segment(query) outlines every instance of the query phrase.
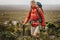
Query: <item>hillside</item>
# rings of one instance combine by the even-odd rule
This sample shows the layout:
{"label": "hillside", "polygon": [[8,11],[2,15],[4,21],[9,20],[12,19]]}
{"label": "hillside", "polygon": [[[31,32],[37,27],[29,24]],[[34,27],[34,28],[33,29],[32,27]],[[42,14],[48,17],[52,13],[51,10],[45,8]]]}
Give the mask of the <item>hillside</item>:
{"label": "hillside", "polygon": [[[10,19],[13,20],[20,20],[24,19],[26,15],[28,12],[23,10],[19,11],[0,11],[0,22],[3,21]],[[60,20],[60,11],[44,11],[45,18],[45,22],[46,21],[52,22]]]}

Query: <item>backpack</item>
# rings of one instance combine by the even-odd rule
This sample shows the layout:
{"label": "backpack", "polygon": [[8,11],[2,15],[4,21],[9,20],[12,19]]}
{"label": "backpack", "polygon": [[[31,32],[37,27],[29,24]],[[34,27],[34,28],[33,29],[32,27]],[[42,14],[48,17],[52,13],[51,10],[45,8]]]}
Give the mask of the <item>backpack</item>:
{"label": "backpack", "polygon": [[40,7],[38,8],[42,8],[42,4],[39,2],[37,2],[37,5]]}
{"label": "backpack", "polygon": [[40,6],[38,7],[42,9],[43,12],[42,5],[40,2],[37,2],[37,5]]}
{"label": "backpack", "polygon": [[[39,7],[40,8],[42,9],[43,12],[42,5],[40,2],[37,2],[37,4]],[[42,18],[39,18],[38,22],[39,20],[40,24],[42,22]],[[36,10],[39,17],[41,17],[38,11],[38,8]],[[33,20],[31,20],[30,22],[31,24]],[[30,12],[30,14],[32,10],[31,8]]]}

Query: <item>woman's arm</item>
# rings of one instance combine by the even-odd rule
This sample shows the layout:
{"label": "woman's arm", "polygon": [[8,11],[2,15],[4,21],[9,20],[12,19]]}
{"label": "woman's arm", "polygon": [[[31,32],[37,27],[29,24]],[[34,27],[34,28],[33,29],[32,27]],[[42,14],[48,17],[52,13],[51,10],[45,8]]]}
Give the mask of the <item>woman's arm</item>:
{"label": "woman's arm", "polygon": [[42,17],[42,21],[41,25],[44,26],[45,26],[45,21],[44,14],[41,8],[38,9],[38,10],[40,14],[41,19]]}
{"label": "woman's arm", "polygon": [[25,20],[23,24],[25,24],[29,21],[31,14],[29,11],[28,13]]}

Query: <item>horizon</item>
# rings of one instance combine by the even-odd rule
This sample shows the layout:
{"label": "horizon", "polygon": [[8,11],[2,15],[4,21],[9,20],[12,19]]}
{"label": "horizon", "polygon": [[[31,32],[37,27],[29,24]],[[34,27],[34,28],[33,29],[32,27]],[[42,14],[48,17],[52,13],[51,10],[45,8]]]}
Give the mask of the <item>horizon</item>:
{"label": "horizon", "polygon": [[[0,5],[0,10],[29,10],[30,8],[30,6],[26,5]],[[60,5],[42,5],[43,10],[60,10]]]}

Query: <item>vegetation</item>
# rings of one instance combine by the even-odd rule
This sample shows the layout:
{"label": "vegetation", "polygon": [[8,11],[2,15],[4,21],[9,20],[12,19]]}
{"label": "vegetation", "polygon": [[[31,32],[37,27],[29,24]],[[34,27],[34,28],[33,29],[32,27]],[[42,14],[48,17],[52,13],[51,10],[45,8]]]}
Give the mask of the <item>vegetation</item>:
{"label": "vegetation", "polygon": [[[30,28],[30,24],[26,25],[25,26],[25,35],[24,36],[22,35],[23,31],[22,25],[23,24],[19,23],[15,26],[11,23],[11,20],[9,24],[5,25],[4,26],[3,22],[10,19],[12,20],[16,20],[23,21],[25,18],[27,11],[8,11],[4,12],[6,11],[1,11],[0,14],[1,12],[0,19],[0,40],[34,40],[36,39],[32,37],[31,39]],[[45,14],[46,21],[49,21],[47,22],[46,23],[47,28],[48,26],[48,30],[39,30],[41,31],[40,34],[41,39],[46,40],[60,40],[60,23],[52,23],[55,22],[56,20],[60,20],[60,13],[59,15],[60,11],[47,11],[46,13],[46,10],[44,14]],[[51,23],[49,23],[50,21]],[[4,15],[3,16],[3,14],[4,14]],[[57,15],[58,15],[58,16],[57,17]],[[48,16],[48,17],[47,18],[47,16]]]}
{"label": "vegetation", "polygon": [[6,25],[1,24],[3,25],[0,25],[0,40],[17,40],[17,37],[19,37],[20,31],[17,29],[20,27],[15,26],[10,23]]}
{"label": "vegetation", "polygon": [[[21,23],[18,23],[15,27],[11,22],[10,20],[9,24],[5,25],[1,24],[0,27],[0,39],[3,40],[35,40],[35,38],[33,36],[31,39],[30,29],[29,25],[30,27],[29,23],[28,25],[25,25],[25,35],[23,37],[22,33],[23,33],[22,25],[18,25]],[[56,40],[54,39],[58,40],[57,39],[59,40],[60,34],[60,24],[57,24],[46,22],[46,24],[48,28],[48,30],[43,29],[45,30],[40,30],[40,35],[41,39],[46,40],[50,40],[48,39],[52,40],[50,39]]]}

